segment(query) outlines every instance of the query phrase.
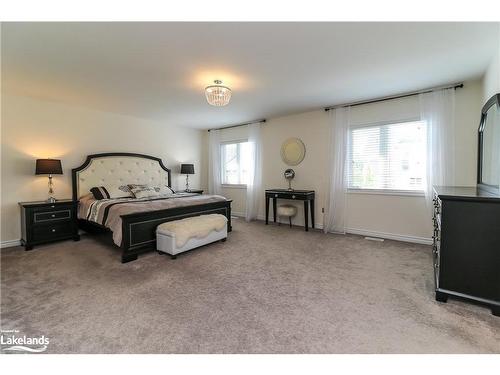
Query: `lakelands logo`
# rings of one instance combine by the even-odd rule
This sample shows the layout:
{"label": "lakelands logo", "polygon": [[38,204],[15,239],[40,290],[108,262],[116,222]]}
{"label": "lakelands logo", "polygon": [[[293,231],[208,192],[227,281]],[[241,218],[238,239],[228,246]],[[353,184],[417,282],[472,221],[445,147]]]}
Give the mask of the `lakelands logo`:
{"label": "lakelands logo", "polygon": [[20,335],[18,330],[2,330],[0,337],[0,343],[3,351],[12,352],[25,352],[38,353],[46,351],[49,343],[49,339],[45,335],[34,337],[24,335]]}

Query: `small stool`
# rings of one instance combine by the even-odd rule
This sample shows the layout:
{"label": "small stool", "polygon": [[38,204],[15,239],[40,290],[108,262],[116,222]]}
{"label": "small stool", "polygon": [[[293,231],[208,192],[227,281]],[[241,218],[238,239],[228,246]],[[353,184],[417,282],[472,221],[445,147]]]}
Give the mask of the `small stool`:
{"label": "small stool", "polygon": [[296,207],[292,205],[280,205],[277,210],[278,217],[283,216],[288,217],[289,219],[290,227],[292,227],[292,217],[294,217],[297,213],[297,207]]}

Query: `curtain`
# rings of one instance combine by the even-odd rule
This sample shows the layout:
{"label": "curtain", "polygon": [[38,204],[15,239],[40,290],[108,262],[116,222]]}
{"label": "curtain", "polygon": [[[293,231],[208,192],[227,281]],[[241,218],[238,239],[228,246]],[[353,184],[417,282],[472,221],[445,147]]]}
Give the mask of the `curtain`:
{"label": "curtain", "polygon": [[329,162],[328,172],[329,180],[329,190],[327,198],[327,211],[324,217],[324,224],[323,229],[325,233],[329,232],[345,234],[346,209],[347,187],[347,176],[346,159],[348,151],[348,131],[349,127],[350,107],[345,108],[338,108],[329,111],[330,119]]}
{"label": "curtain", "polygon": [[246,221],[257,219],[260,199],[263,193],[262,188],[262,150],[261,127],[261,123],[256,123],[248,125],[248,140],[250,148],[250,163],[248,171],[248,178],[246,196],[246,210],[245,215]]}
{"label": "curtain", "polygon": [[455,185],[455,136],[454,131],[455,93],[455,89],[446,89],[422,94],[419,95],[420,115],[421,120],[426,122],[427,126],[427,156],[425,189],[426,201],[429,208],[432,207],[432,187],[435,185]]}
{"label": "curtain", "polygon": [[209,133],[209,154],[208,177],[208,189],[210,194],[214,194],[221,195],[221,153],[220,134],[220,130],[211,130]]}

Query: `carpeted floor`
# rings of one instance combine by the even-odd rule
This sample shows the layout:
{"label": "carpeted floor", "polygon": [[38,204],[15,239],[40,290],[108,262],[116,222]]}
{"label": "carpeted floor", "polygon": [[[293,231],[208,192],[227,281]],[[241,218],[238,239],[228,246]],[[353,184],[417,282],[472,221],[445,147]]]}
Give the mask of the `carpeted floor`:
{"label": "carpeted floor", "polygon": [[227,242],[213,244],[180,256],[175,260],[151,252],[130,263],[120,264],[118,249],[108,246],[98,237],[84,236],[80,242],[63,242],[39,247],[28,253],[19,247],[1,250],[1,329],[17,329],[23,335],[46,335],[51,340],[46,353],[485,353],[500,352],[500,318],[492,316],[489,309],[450,299],[446,305],[433,301],[431,247],[390,241],[378,243],[355,236],[325,235],[319,232],[305,232],[301,229],[234,220],[234,229]]}

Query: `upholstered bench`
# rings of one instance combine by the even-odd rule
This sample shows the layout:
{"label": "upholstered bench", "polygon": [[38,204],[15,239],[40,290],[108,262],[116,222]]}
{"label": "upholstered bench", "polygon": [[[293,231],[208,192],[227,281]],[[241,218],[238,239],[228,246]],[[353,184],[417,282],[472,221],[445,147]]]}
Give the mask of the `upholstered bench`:
{"label": "upholstered bench", "polygon": [[225,241],[227,237],[227,218],[219,214],[211,214],[187,218],[179,220],[166,222],[158,226],[156,230],[157,249],[159,253],[166,253],[170,255],[172,259],[175,259],[177,254],[220,240]]}
{"label": "upholstered bench", "polygon": [[284,216],[284,217],[288,217],[290,227],[292,227],[292,217],[294,217],[297,213],[297,207],[296,207],[292,205],[281,205],[278,207],[278,211],[277,213],[279,217]]}

